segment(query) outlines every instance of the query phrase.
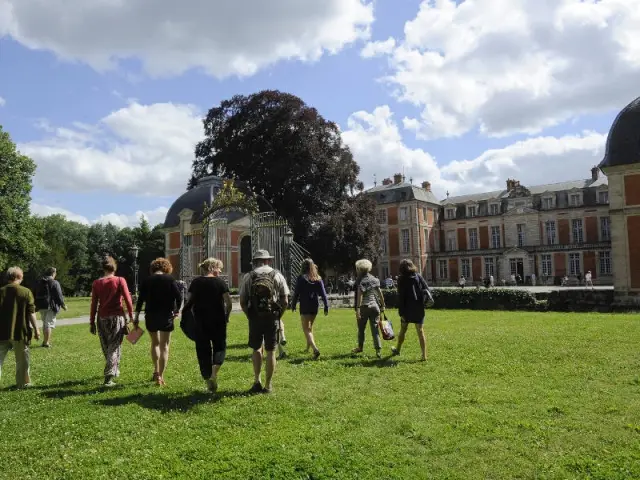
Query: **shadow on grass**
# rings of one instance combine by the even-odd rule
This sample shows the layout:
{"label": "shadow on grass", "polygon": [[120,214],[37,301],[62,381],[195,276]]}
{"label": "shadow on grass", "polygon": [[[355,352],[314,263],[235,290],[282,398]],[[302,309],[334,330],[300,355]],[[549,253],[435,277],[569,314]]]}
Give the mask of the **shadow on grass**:
{"label": "shadow on grass", "polygon": [[227,350],[238,349],[247,349],[249,348],[246,342],[244,343],[239,343],[227,345]]}
{"label": "shadow on grass", "polygon": [[214,394],[203,392],[196,392],[180,396],[171,396],[161,393],[135,394],[123,397],[104,399],[95,401],[96,404],[109,407],[118,407],[132,404],[136,404],[143,408],[158,411],[162,413],[181,412],[186,413],[200,404],[215,403],[225,398],[237,398],[255,395],[245,390],[246,391],[225,391]]}
{"label": "shadow on grass", "polygon": [[252,353],[246,353],[248,354],[236,355],[226,355],[225,357],[225,361],[247,361],[251,360],[252,356]]}
{"label": "shadow on grass", "polygon": [[94,384],[105,377],[99,377],[94,377],[81,380],[71,380],[62,382],[54,383],[47,385],[37,385],[33,387],[32,386],[33,390],[42,390],[63,389],[73,387],[85,386],[90,384]]}
{"label": "shadow on grass", "polygon": [[389,356],[379,359],[372,359],[360,358],[355,361],[351,362],[340,362],[339,364],[343,367],[351,368],[355,367],[378,368],[387,368],[396,367],[399,362],[391,359],[394,357]]}

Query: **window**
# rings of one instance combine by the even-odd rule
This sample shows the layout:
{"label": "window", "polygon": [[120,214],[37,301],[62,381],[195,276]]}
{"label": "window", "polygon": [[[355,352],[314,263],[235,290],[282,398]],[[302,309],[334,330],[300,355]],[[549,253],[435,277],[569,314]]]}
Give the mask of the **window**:
{"label": "window", "polygon": [[429,245],[430,247],[429,240],[429,231],[428,229],[424,229],[424,250],[425,252],[429,251]]}
{"label": "window", "polygon": [[381,209],[377,211],[377,220],[378,224],[387,224],[387,210],[385,209]]}
{"label": "window", "polygon": [[499,205],[495,203],[491,204],[490,205],[490,214],[493,215],[498,215],[499,213]]}
{"label": "window", "polygon": [[383,254],[387,254],[387,234],[385,233],[381,233],[380,236],[380,250],[382,253]]}
{"label": "window", "polygon": [[475,217],[476,215],[476,206],[470,206],[468,207],[467,208],[467,216],[470,217]]}
{"label": "window", "polygon": [[599,255],[600,275],[612,275],[611,252],[607,251],[605,252],[600,252]]}
{"label": "window", "polygon": [[555,221],[546,221],[545,223],[546,237],[547,245],[555,245],[556,243],[556,226]]}
{"label": "window", "polygon": [[455,209],[447,209],[446,212],[446,219],[454,219],[455,217]]}
{"label": "window", "polygon": [[422,210],[424,222],[427,222],[428,220],[428,211],[426,207],[424,208],[422,208]]}
{"label": "window", "polygon": [[582,219],[572,219],[572,233],[573,243],[583,243],[583,224]]}
{"label": "window", "polygon": [[602,191],[598,192],[598,203],[603,204],[608,204],[609,202],[609,200],[608,191]]}
{"label": "window", "polygon": [[525,244],[525,224],[517,224],[517,232],[518,246],[522,248]]}
{"label": "window", "polygon": [[601,217],[600,219],[601,235],[601,240],[604,241],[610,241],[611,239],[610,228],[610,218],[608,217]]}
{"label": "window", "polygon": [[484,260],[485,268],[485,277],[489,277],[490,276],[495,275],[495,269],[494,258],[487,257],[486,256]]}
{"label": "window", "polygon": [[570,194],[569,197],[569,205],[572,206],[579,206],[581,202],[581,195],[576,193],[577,194]]}
{"label": "window", "polygon": [[401,239],[402,253],[405,254],[410,253],[410,233],[409,229],[405,229],[401,230]]}
{"label": "window", "polygon": [[545,255],[541,255],[541,264],[542,276],[545,277],[551,277],[552,275],[552,258],[550,254],[543,254]]}
{"label": "window", "polygon": [[491,229],[491,244],[494,249],[500,248],[501,244],[500,235],[500,226],[492,226]]}
{"label": "window", "polygon": [[475,228],[471,229],[469,229],[469,248],[470,250],[474,250],[478,249],[478,230]]}
{"label": "window", "polygon": [[450,251],[455,251],[456,249],[456,232],[454,231],[448,231],[447,234],[447,250]]}
{"label": "window", "polygon": [[517,261],[515,258],[511,258],[510,261],[510,274],[516,276],[518,275],[517,265]]}
{"label": "window", "polygon": [[438,268],[439,278],[442,279],[448,279],[448,264],[447,260],[439,260],[438,263]]}
{"label": "window", "polygon": [[470,263],[469,259],[464,258],[466,259],[461,259],[461,268],[462,276],[466,278],[464,279],[471,279]]}
{"label": "window", "polygon": [[580,262],[580,254],[578,253],[570,253],[569,256],[569,274],[573,276],[575,276],[581,273]]}
{"label": "window", "polygon": [[408,207],[400,207],[399,212],[399,220],[402,221],[407,221],[409,218],[409,214]]}
{"label": "window", "polygon": [[544,197],[542,200],[542,205],[543,209],[548,210],[553,209],[553,198],[551,197]]}
{"label": "window", "polygon": [[387,264],[383,264],[382,267],[382,279],[386,279],[390,277],[389,267]]}

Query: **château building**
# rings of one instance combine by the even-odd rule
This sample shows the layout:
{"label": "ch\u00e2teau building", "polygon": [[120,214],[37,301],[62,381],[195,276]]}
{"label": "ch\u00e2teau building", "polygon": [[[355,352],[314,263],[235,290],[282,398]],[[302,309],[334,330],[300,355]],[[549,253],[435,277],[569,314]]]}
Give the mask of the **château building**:
{"label": "ch\u00e2teau building", "polygon": [[609,213],[609,199],[607,179],[594,166],[588,179],[546,185],[526,186],[513,179],[507,180],[503,190],[447,198],[440,202],[433,194],[429,183],[425,182],[419,187],[405,181],[400,174],[367,191],[378,203],[377,219],[381,227],[380,249],[381,253],[377,266],[381,278],[397,275],[401,258],[411,258],[432,284],[456,284],[462,275],[468,283],[480,283],[492,275],[497,285],[515,275],[528,282],[534,273],[538,283],[552,284],[566,275],[574,282],[590,270],[595,284],[612,284],[611,231]]}

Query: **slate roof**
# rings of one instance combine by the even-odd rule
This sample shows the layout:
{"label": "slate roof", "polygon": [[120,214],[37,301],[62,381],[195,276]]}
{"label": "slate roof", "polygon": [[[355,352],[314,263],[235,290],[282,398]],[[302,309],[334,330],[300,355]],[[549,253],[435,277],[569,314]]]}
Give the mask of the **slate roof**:
{"label": "slate roof", "polygon": [[378,204],[386,204],[393,203],[416,200],[431,203],[437,205],[441,203],[433,193],[413,184],[406,182],[402,182],[397,184],[383,185],[379,185],[367,190],[366,193],[375,197]]}
{"label": "slate roof", "polygon": [[[177,199],[170,208],[165,217],[164,228],[173,228],[180,225],[180,212],[187,208],[195,212],[191,220],[190,224],[199,224],[203,220],[202,215],[206,204],[210,204],[216,194],[223,187],[223,179],[219,177],[211,176],[200,179],[197,186],[186,192]],[[245,214],[238,212],[229,212],[221,215],[231,222],[237,220],[245,216]]]}
{"label": "slate roof", "polygon": [[[539,195],[548,192],[555,192],[568,191],[574,189],[579,189],[597,187],[608,184],[606,176],[601,175],[597,180],[589,179],[548,184],[531,186],[522,185],[529,190],[532,195]],[[452,197],[443,200],[441,205],[458,204],[463,204],[469,202],[478,202],[493,199],[499,199],[508,198],[510,191],[506,190],[488,192]]]}
{"label": "slate roof", "polygon": [[609,132],[606,146],[605,155],[599,166],[601,168],[640,163],[640,96],[623,109],[615,119]]}

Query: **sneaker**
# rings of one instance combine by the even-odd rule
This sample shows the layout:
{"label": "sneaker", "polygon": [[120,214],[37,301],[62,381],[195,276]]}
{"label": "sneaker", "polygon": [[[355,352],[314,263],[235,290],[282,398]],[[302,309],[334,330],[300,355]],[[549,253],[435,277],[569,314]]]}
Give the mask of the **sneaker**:
{"label": "sneaker", "polygon": [[218,388],[217,381],[213,379],[208,379],[206,382],[208,391],[215,394]]}
{"label": "sneaker", "polygon": [[273,393],[273,387],[265,387],[262,389],[262,393],[266,394],[270,394]]}
{"label": "sneaker", "polygon": [[49,344],[43,343],[42,346],[42,348],[51,348],[51,344]]}
{"label": "sneaker", "polygon": [[364,352],[362,347],[357,347],[353,349],[351,353],[355,354]]}
{"label": "sneaker", "polygon": [[399,356],[400,354],[400,350],[399,350],[395,347],[391,347],[392,355],[395,356]]}
{"label": "sneaker", "polygon": [[277,358],[278,360],[282,360],[287,358],[288,355],[287,354],[285,351],[282,351]]}
{"label": "sneaker", "polygon": [[20,387],[17,388],[24,389],[29,389],[33,387],[33,384],[32,383],[29,383],[25,384]]}
{"label": "sneaker", "polygon": [[112,379],[108,379],[107,381],[106,379],[103,385],[103,386],[108,388],[115,387],[116,385],[116,384]]}
{"label": "sneaker", "polygon": [[376,350],[376,356],[379,360],[380,358],[381,360],[382,356],[381,350]]}
{"label": "sneaker", "polygon": [[280,343],[282,346],[286,346],[287,345],[287,341],[286,338],[282,338],[280,342]]}
{"label": "sneaker", "polygon": [[249,393],[261,393],[263,390],[262,384],[259,382],[255,382],[251,388],[250,387]]}
{"label": "sneaker", "polygon": [[320,351],[318,350],[316,350],[313,355],[313,359],[316,360],[318,359],[320,355]]}

